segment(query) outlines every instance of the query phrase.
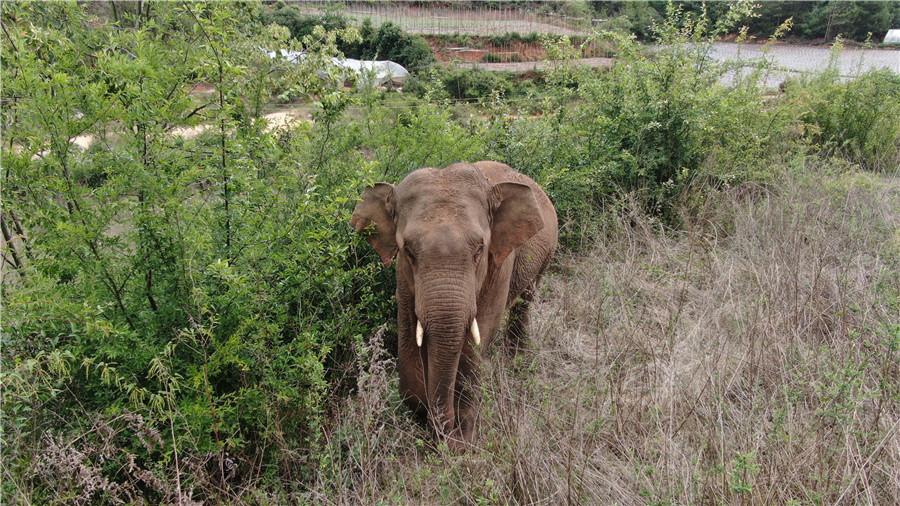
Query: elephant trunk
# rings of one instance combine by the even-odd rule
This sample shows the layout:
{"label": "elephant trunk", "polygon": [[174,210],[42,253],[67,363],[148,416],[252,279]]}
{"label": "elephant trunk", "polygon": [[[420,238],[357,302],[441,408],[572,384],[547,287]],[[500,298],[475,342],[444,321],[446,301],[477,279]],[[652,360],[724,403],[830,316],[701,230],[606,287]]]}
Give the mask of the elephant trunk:
{"label": "elephant trunk", "polygon": [[464,338],[463,333],[464,325],[461,320],[452,324],[428,324],[426,333],[428,342],[427,355],[427,367],[426,390],[430,420],[440,432],[449,433],[455,428],[456,422],[455,406],[456,402],[456,381]]}
{"label": "elephant trunk", "polygon": [[426,350],[426,390],[429,418],[439,432],[450,435],[456,427],[456,395],[459,366],[466,339],[471,334],[475,312],[475,296],[472,289],[465,290],[467,283],[459,281],[457,277],[445,273],[418,283],[416,288],[417,339]]}

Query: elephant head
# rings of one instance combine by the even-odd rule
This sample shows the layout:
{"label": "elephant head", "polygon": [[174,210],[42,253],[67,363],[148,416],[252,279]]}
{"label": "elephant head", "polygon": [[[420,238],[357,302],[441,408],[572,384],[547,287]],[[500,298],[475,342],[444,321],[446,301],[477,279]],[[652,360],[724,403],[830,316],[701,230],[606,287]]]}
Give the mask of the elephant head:
{"label": "elephant head", "polygon": [[381,182],[365,189],[350,222],[357,232],[365,235],[387,267],[396,256],[400,380],[401,392],[409,405],[421,413],[426,413],[434,428],[454,441],[472,441],[474,425],[470,386],[476,375],[480,347],[488,345],[506,307],[512,263],[506,261],[516,249],[545,226],[533,189],[529,185],[511,181],[491,183],[479,166],[460,163],[442,169],[424,168],[411,172],[396,186]]}

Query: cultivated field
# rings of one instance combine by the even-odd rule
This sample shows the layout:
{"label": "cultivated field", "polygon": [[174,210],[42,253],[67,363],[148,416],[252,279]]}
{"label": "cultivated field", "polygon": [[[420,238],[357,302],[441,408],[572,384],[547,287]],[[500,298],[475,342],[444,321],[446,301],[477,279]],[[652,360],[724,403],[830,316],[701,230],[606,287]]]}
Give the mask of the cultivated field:
{"label": "cultivated field", "polygon": [[[574,18],[556,15],[539,15],[531,9],[513,8],[490,9],[486,10],[455,7],[423,7],[412,3],[401,5],[374,2],[368,6],[354,5],[343,12],[359,22],[368,17],[375,26],[387,21],[397,24],[406,32],[417,34],[452,34],[456,33],[474,35],[500,35],[512,32],[527,34],[533,32],[572,35],[589,33],[585,28],[576,28],[577,24],[590,26],[591,20],[587,18]],[[309,7],[310,12],[321,12],[317,9]]]}

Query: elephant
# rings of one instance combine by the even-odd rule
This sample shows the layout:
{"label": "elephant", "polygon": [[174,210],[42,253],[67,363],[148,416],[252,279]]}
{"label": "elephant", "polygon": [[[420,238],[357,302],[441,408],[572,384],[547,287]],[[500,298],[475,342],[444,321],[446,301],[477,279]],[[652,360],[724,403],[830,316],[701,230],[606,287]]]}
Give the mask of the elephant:
{"label": "elephant", "polygon": [[371,244],[386,267],[396,260],[399,389],[404,402],[433,428],[439,441],[446,441],[449,447],[462,451],[475,441],[476,395],[480,360],[494,337],[506,309],[510,309],[506,333],[517,347],[524,336],[529,306],[538,283],[554,254],[558,243],[557,215],[551,200],[535,181],[504,164],[491,161],[456,163],[442,169],[427,167],[411,171],[399,184],[377,183],[364,189],[349,224]]}

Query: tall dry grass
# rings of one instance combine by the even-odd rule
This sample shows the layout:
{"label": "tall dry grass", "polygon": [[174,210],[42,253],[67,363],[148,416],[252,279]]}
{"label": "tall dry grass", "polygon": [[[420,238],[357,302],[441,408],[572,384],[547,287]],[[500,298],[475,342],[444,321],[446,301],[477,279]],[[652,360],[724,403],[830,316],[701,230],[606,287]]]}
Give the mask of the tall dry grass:
{"label": "tall dry grass", "polygon": [[433,446],[427,432],[410,418],[397,397],[393,362],[376,337],[361,352],[359,394],[338,408],[328,434],[329,444],[316,482],[303,485],[303,499],[331,504],[576,504],[900,504],[900,206],[899,179],[851,173],[832,175],[820,170],[800,176],[785,174],[774,187],[740,186],[709,198],[704,210],[679,235],[664,234],[642,214],[628,211],[609,223],[590,254],[559,260],[556,272],[546,277],[533,309],[530,345],[514,354],[500,344],[485,365],[478,446],[461,456]]}

